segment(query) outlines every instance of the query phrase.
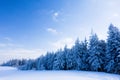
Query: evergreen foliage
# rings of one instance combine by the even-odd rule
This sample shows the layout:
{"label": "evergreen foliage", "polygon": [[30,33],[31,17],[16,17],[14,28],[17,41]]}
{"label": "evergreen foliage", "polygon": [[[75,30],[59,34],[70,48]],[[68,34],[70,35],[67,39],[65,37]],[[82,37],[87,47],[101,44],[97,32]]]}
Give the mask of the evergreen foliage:
{"label": "evergreen foliage", "polygon": [[63,50],[61,49],[54,53],[55,52],[49,52],[45,55],[43,57],[43,55],[38,58],[34,60],[16,60],[18,59],[8,61],[8,62],[2,64],[2,66],[13,66],[17,67],[22,70],[79,70],[96,71],[100,71],[104,72],[115,73],[120,74],[120,33],[119,29],[111,24],[109,27],[108,36],[106,42],[103,40],[99,40],[98,36],[97,35],[92,33],[88,42],[86,39],[83,41],[79,41],[79,39],[78,38],[75,42],[75,45],[70,49],[65,46]]}

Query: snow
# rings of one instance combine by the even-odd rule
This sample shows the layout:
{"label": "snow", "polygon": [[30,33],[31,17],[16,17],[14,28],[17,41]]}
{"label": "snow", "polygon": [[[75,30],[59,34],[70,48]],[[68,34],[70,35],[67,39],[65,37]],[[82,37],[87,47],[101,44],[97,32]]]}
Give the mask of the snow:
{"label": "snow", "polygon": [[89,72],[85,71],[36,71],[32,70],[28,71],[22,71],[15,69],[17,68],[7,67],[0,67],[0,80],[120,80],[120,75],[112,74],[101,72],[93,72],[87,71]]}

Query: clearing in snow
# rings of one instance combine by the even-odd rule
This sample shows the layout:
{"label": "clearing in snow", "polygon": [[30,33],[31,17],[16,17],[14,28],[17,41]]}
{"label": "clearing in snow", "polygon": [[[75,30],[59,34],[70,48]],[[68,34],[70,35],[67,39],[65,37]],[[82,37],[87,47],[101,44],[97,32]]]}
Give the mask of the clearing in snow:
{"label": "clearing in snow", "polygon": [[101,72],[93,72],[87,71],[89,72],[85,71],[34,71],[36,70],[22,71],[15,69],[17,68],[7,67],[0,67],[0,80],[120,80],[120,75],[112,74]]}

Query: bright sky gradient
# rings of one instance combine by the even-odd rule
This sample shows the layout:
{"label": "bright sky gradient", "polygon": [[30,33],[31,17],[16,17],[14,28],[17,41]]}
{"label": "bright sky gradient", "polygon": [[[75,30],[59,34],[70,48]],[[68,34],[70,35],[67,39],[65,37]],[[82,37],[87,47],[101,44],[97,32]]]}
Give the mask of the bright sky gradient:
{"label": "bright sky gradient", "polygon": [[66,44],[70,47],[73,45],[75,40],[79,37],[80,40],[84,40],[85,36],[88,39],[92,28],[96,34],[97,33],[100,39],[106,39],[108,27],[111,23],[120,28],[120,0],[0,0],[0,62],[5,61],[12,58],[35,58],[42,54],[45,54],[47,50],[48,51],[54,51],[62,47]]}

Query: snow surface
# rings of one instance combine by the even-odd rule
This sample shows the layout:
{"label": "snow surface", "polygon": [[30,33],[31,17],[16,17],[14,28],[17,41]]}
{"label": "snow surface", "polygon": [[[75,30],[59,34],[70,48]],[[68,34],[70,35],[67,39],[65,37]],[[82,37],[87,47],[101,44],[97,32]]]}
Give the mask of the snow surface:
{"label": "snow surface", "polygon": [[112,74],[105,73],[101,72],[95,72],[79,71],[36,71],[32,70],[28,71],[22,71],[15,69],[17,68],[7,67],[0,67],[0,80],[120,80],[120,75]]}

